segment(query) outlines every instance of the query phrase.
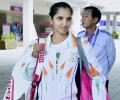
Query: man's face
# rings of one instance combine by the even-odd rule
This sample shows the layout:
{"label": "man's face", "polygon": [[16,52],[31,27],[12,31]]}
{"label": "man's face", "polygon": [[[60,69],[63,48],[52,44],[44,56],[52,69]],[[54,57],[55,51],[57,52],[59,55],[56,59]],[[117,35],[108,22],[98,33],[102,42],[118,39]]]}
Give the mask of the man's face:
{"label": "man's face", "polygon": [[53,19],[50,19],[51,24],[52,22],[53,32],[56,34],[67,34],[68,31],[71,25],[72,21],[72,16],[70,10],[67,8],[59,8],[59,9],[56,15],[54,15]]}
{"label": "man's face", "polygon": [[94,18],[92,16],[92,11],[90,10],[84,10],[82,13],[82,24],[84,28],[89,28],[93,26],[94,25],[96,25]]}

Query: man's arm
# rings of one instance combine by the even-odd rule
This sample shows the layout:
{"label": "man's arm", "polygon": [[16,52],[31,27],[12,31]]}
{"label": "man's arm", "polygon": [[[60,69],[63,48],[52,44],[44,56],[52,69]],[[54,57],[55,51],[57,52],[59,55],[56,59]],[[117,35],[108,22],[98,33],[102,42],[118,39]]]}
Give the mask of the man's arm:
{"label": "man's arm", "polygon": [[116,50],[115,46],[114,41],[111,36],[107,38],[106,41],[106,51],[108,59],[108,70],[110,71],[111,68],[115,61],[116,55]]}

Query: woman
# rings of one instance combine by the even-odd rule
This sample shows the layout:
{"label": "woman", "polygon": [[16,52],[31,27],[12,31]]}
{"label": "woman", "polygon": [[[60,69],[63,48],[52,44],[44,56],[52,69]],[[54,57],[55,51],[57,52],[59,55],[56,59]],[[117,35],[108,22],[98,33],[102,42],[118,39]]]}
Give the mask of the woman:
{"label": "woman", "polygon": [[[75,75],[78,64],[78,55],[77,44],[74,36],[68,31],[71,25],[72,21],[72,17],[73,11],[69,4],[68,4],[64,2],[59,2],[52,5],[52,7],[50,9],[49,16],[50,16],[49,20],[51,24],[53,30],[50,34],[46,39],[46,43],[45,50],[44,62],[41,63],[40,67],[38,66],[36,66],[40,68],[42,74],[42,78],[39,84],[38,94],[39,96],[39,100],[77,100],[76,93],[77,95],[77,89],[75,81]],[[40,47],[39,44],[35,44],[38,46],[34,46],[33,49],[32,55],[34,56],[30,61],[30,63],[27,69],[29,74],[28,76],[30,76],[33,74],[34,68],[33,64],[36,58],[33,58],[36,57],[37,57],[38,52]]]}

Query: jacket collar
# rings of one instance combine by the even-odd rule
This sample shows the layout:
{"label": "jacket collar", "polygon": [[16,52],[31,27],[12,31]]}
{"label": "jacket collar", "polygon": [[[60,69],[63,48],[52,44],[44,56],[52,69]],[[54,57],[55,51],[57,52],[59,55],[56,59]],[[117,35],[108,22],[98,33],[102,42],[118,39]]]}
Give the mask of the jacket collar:
{"label": "jacket collar", "polygon": [[[68,35],[68,37],[63,41],[67,41],[66,42],[64,46],[64,48],[65,48],[74,47],[72,48],[77,47],[77,41],[75,35],[74,37],[74,33],[73,35],[70,31]],[[52,46],[52,42],[51,37],[53,33],[52,31],[46,39],[46,41],[47,47],[51,47]]]}

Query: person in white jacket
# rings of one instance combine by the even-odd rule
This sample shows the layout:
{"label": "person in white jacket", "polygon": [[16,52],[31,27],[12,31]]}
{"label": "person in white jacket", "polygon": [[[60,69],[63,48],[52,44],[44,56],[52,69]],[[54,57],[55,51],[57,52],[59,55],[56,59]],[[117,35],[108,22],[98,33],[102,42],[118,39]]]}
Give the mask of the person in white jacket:
{"label": "person in white jacket", "polygon": [[[51,8],[50,9],[49,16],[50,16],[49,20],[51,25],[53,29],[49,36],[46,38],[45,43],[45,51],[44,62],[39,66],[42,67],[38,70],[41,70],[42,74],[42,78],[39,84],[38,94],[39,96],[39,100],[77,100],[76,93],[77,95],[77,89],[75,81],[75,75],[78,65],[78,56],[77,43],[75,38],[69,31],[72,21],[72,17],[73,11],[70,5],[64,2],[60,2],[53,4]],[[29,59],[29,64],[27,69],[28,73],[28,77],[33,75],[34,70],[34,66],[36,62],[36,60],[39,50],[39,44],[35,44],[38,46],[34,46],[31,58],[27,58]]]}

